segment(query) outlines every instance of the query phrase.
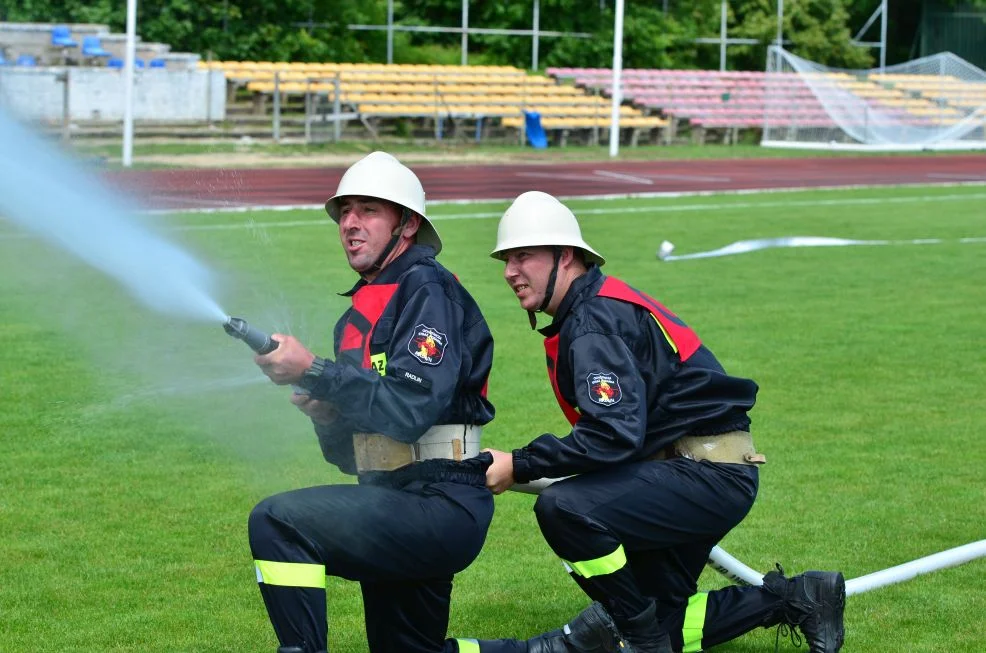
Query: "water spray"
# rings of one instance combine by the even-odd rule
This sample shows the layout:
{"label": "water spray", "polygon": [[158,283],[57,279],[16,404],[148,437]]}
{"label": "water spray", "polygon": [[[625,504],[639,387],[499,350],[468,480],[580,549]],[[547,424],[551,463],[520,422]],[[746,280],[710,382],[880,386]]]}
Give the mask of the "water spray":
{"label": "water spray", "polygon": [[224,329],[228,335],[243,341],[255,352],[260,355],[268,354],[278,348],[278,342],[272,339],[270,335],[254,327],[251,327],[244,319],[233,317],[227,317],[223,325]]}

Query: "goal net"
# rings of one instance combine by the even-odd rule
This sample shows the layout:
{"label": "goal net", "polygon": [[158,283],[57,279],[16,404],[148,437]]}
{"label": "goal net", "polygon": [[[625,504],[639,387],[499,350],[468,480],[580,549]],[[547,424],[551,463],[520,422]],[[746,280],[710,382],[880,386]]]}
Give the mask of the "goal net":
{"label": "goal net", "polygon": [[770,46],[764,85],[764,119],[761,146],[824,149],[852,149],[882,151],[936,149],[986,149],[986,72],[951,53],[939,54],[880,69],[850,70],[827,67],[796,56],[776,46]]}

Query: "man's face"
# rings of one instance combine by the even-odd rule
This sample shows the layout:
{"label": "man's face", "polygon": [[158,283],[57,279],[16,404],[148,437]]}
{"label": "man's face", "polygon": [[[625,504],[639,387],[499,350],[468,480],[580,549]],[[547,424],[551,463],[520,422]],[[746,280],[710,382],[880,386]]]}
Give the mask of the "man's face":
{"label": "man's face", "polygon": [[529,311],[536,311],[543,301],[547,285],[554,262],[554,254],[552,248],[542,247],[509,249],[502,254],[505,262],[504,278],[515,294],[519,301],[522,308]]}
{"label": "man's face", "polygon": [[385,249],[391,238],[394,230],[400,222],[401,208],[392,202],[368,197],[349,196],[340,198],[339,235],[351,269],[361,274],[369,271]]}

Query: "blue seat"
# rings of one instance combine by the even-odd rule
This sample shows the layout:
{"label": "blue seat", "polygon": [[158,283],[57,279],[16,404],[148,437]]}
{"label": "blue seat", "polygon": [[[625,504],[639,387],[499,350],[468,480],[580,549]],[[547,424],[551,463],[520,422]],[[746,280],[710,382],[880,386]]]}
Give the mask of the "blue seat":
{"label": "blue seat", "polygon": [[98,36],[88,36],[83,37],[81,54],[85,56],[92,57],[110,57],[111,53],[102,48],[101,41]]}
{"label": "blue seat", "polygon": [[[125,60],[117,57],[112,57],[106,62],[107,67],[121,69],[125,67]],[[135,57],[134,64],[135,69],[142,69],[146,66],[143,60]]]}
{"label": "blue seat", "polygon": [[15,66],[30,67],[36,66],[36,58],[32,55],[28,55],[24,54],[18,56],[15,62]]}
{"label": "blue seat", "polygon": [[6,59],[2,50],[0,50],[0,66],[6,65],[8,63]]}
{"label": "blue seat", "polygon": [[547,137],[542,125],[540,113],[532,111],[524,111],[526,137],[531,146],[537,149],[544,149],[548,147]]}
{"label": "blue seat", "polygon": [[155,58],[150,60],[149,65],[150,68],[166,68],[166,60],[159,58]]}
{"label": "blue seat", "polygon": [[51,38],[51,44],[58,47],[74,47],[78,46],[78,43],[72,39],[69,27],[62,25],[52,27]]}

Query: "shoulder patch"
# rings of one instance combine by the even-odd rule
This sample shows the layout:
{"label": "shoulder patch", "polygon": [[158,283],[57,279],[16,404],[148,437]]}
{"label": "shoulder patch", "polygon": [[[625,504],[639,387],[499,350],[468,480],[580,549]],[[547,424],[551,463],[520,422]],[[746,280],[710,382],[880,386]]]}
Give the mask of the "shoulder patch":
{"label": "shoulder patch", "polygon": [[421,364],[432,365],[437,365],[441,363],[447,343],[447,335],[425,324],[419,324],[414,329],[408,344],[408,350]]}
{"label": "shoulder patch", "polygon": [[622,392],[617,375],[610,372],[592,372],[587,375],[587,381],[589,397],[593,402],[605,406],[611,406],[617,404],[622,398]]}

